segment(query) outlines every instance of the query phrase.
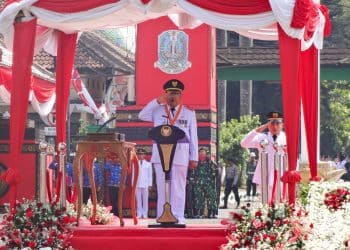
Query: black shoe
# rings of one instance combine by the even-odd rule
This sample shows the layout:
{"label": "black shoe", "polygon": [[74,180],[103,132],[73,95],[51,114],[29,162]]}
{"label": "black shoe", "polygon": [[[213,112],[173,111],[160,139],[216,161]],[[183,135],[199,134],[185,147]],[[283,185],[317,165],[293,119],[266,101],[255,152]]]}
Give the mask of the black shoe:
{"label": "black shoe", "polygon": [[227,206],[221,206],[220,209],[227,209]]}

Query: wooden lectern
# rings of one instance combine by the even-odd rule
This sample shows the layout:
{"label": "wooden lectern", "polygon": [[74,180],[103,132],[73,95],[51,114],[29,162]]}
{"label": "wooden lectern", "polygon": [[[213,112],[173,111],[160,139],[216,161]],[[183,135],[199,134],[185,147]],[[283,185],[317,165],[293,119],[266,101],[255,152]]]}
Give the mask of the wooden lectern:
{"label": "wooden lectern", "polygon": [[[122,207],[123,195],[128,167],[131,166],[131,160],[137,163],[135,149],[135,143],[125,142],[120,134],[116,133],[92,133],[87,135],[88,136],[87,140],[79,141],[77,145],[77,149],[73,164],[74,172],[74,182],[78,190],[77,209],[77,218],[78,224],[81,213],[82,205],[81,169],[81,160],[85,161],[83,165],[87,171],[91,185],[91,192],[93,208],[93,211],[91,219],[91,224],[95,224],[97,199],[95,181],[94,183],[93,162],[97,156],[107,156],[111,153],[115,153],[119,157],[121,165],[121,175],[119,192],[118,197],[118,209],[120,222],[120,226],[124,226]],[[131,198],[132,202],[131,209],[135,225],[137,223],[135,208],[135,192],[138,174],[138,164],[135,164],[135,178],[133,178],[132,189],[132,196]]]}

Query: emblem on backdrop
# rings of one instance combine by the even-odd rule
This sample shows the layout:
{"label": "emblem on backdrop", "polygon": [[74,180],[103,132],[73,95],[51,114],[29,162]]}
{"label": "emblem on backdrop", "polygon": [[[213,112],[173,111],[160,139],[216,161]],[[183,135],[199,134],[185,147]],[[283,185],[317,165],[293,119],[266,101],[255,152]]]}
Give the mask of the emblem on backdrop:
{"label": "emblem on backdrop", "polygon": [[171,74],[176,74],[181,73],[188,69],[192,64],[188,60],[188,42],[189,38],[187,34],[183,31],[177,30],[168,30],[161,33],[158,37],[158,61],[153,65],[157,68],[166,73]]}

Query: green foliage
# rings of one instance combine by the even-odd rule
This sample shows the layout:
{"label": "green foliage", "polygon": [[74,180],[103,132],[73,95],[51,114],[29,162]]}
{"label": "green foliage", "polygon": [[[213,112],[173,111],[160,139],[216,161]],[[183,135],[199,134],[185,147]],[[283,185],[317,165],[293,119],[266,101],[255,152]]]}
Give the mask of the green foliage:
{"label": "green foliage", "polygon": [[334,156],[339,152],[344,152],[345,148],[350,144],[350,82],[346,81],[324,81],[321,85],[321,146],[321,154]]}
{"label": "green foliage", "polygon": [[308,198],[310,187],[308,183],[301,183],[299,184],[298,185],[298,190],[297,188],[298,196],[297,194],[298,199],[303,207],[305,207],[308,203]]}
{"label": "green foliage", "polygon": [[79,130],[78,130],[80,135],[85,135],[87,132],[86,123],[83,119],[79,119]]}
{"label": "green foliage", "polygon": [[328,7],[332,25],[332,32],[330,36],[326,40],[326,45],[332,47],[350,47],[350,21],[349,23],[350,15],[350,4],[349,0],[323,0],[321,4],[324,4]]}
{"label": "green foliage", "polygon": [[240,146],[240,142],[247,133],[256,127],[260,124],[259,116],[252,116],[246,115],[248,116],[241,116],[239,120],[235,119],[231,119],[231,120],[222,124],[219,129],[219,145],[220,149],[219,152],[219,156],[221,160],[226,161],[228,157],[232,157],[236,165],[240,166],[242,170],[242,168],[245,164],[248,158],[248,151]]}

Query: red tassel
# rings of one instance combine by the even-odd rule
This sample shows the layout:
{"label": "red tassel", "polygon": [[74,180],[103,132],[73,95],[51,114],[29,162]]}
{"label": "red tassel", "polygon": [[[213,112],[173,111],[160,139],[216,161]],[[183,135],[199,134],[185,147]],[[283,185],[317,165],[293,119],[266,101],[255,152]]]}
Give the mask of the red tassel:
{"label": "red tassel", "polygon": [[292,22],[291,23],[291,27],[300,29],[304,27],[306,25],[308,17],[309,12],[311,8],[311,1],[309,0],[296,0],[293,12]]}
{"label": "red tassel", "polygon": [[291,184],[300,182],[301,178],[301,177],[298,171],[292,170],[294,171],[289,171],[284,174],[281,179],[282,179],[283,182],[287,183],[291,183]]}
{"label": "red tassel", "polygon": [[320,9],[324,16],[326,20],[324,31],[324,37],[328,37],[331,33],[332,29],[331,21],[330,19],[329,12],[328,8],[324,5],[320,5],[319,9]]}
{"label": "red tassel", "polygon": [[310,179],[308,180],[312,181],[316,181],[317,182],[321,180],[322,179],[318,176],[313,176],[315,177],[310,177]]}

